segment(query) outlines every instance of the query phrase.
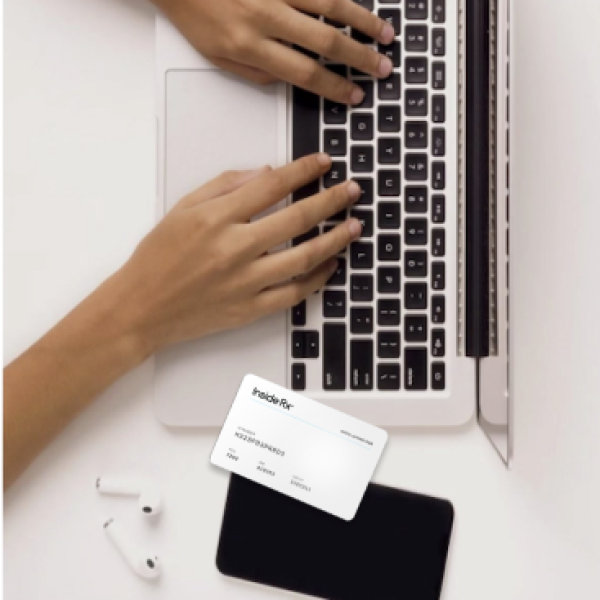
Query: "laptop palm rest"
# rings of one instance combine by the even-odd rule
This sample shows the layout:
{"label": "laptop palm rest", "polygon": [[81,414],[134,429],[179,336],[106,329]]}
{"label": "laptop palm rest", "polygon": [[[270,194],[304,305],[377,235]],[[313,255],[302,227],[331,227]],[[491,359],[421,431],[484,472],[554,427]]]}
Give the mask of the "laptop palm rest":
{"label": "laptop palm rest", "polygon": [[[180,198],[225,170],[257,168],[265,164],[277,165],[281,163],[281,148],[286,132],[279,133],[281,102],[280,94],[275,86],[265,87],[254,86],[216,69],[193,71],[171,71],[167,73],[166,89],[165,172],[165,211],[169,210]],[[173,347],[157,354],[155,364],[155,410],[159,419],[170,426],[221,426],[245,374],[253,373],[280,384],[285,385],[286,353],[285,314],[280,313],[237,331],[229,331]]]}

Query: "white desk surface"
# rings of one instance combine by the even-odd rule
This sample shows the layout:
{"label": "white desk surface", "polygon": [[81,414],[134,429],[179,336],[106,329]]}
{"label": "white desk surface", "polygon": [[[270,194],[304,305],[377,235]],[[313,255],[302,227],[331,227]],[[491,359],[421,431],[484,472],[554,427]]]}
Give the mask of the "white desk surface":
{"label": "white desk surface", "polygon": [[[458,513],[444,590],[444,600],[591,600],[600,597],[597,569],[600,562],[600,344],[598,278],[600,83],[598,71],[600,10],[592,0],[549,3],[544,0],[518,0],[519,78],[534,78],[538,87],[519,95],[518,125],[536,127],[548,134],[536,144],[526,141],[519,152],[520,168],[530,170],[526,207],[547,207],[542,213],[544,248],[521,235],[515,269],[529,269],[537,284],[520,296],[512,317],[516,346],[516,451],[513,471],[506,471],[474,423],[456,432],[394,432],[374,479],[378,482],[450,498]],[[124,261],[138,239],[152,226],[155,173],[155,140],[153,96],[153,10],[141,0],[8,0],[5,4],[5,132],[5,361],[11,360]],[[154,419],[151,404],[152,368],[148,362],[107,391],[39,459],[5,497],[5,592],[7,600],[139,598],[219,599],[288,597],[284,593],[229,581],[216,571],[214,559],[228,476],[207,462],[216,431],[169,431]],[[97,475],[126,471],[155,477],[164,493],[166,510],[154,528],[145,526],[132,501],[98,497],[93,486]],[[141,542],[161,553],[165,576],[151,584],[134,577],[105,539],[101,522],[111,514],[122,521]]]}

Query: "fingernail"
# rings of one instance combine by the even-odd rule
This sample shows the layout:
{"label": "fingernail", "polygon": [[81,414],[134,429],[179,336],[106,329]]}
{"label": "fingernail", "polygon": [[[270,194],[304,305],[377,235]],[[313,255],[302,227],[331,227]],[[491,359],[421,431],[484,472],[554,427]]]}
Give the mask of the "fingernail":
{"label": "fingernail", "polygon": [[356,182],[351,180],[348,184],[347,186],[347,190],[349,197],[353,200],[357,200],[360,196],[361,192],[361,188],[360,187]]}
{"label": "fingernail", "polygon": [[361,103],[364,97],[364,90],[360,87],[356,86],[353,90],[351,94],[350,101],[351,99],[351,104],[355,105]]}
{"label": "fingernail", "polygon": [[348,223],[348,228],[350,233],[353,238],[357,238],[359,237],[362,230],[362,226],[360,222],[356,219],[351,219]]}
{"label": "fingernail", "polygon": [[383,56],[380,60],[379,65],[378,72],[381,77],[386,77],[392,72],[393,68],[393,62],[387,57]]}
{"label": "fingernail", "polygon": [[317,161],[323,166],[329,166],[331,162],[331,157],[326,153],[321,153],[317,154]]}
{"label": "fingernail", "polygon": [[393,40],[395,36],[395,32],[393,27],[387,22],[383,27],[381,31],[380,38],[381,42],[385,44],[390,44]]}

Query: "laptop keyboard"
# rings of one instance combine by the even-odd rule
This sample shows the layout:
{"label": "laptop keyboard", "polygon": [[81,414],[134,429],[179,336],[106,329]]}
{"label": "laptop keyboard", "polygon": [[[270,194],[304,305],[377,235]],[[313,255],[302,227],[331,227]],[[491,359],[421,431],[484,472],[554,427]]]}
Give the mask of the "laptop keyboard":
{"label": "laptop keyboard", "polygon": [[[319,371],[322,390],[437,391],[445,390],[446,250],[445,226],[446,200],[446,96],[446,0],[378,0],[354,0],[392,24],[398,35],[390,46],[375,46],[392,60],[395,69],[389,77],[379,81],[343,65],[322,62],[333,71],[358,83],[366,93],[360,106],[348,107],[295,90],[294,111],[295,130],[302,139],[295,145],[305,153],[322,150],[330,154],[334,162],[318,188],[310,185],[293,196],[295,201],[352,177],[362,188],[362,196],[349,213],[363,223],[363,234],[339,259],[339,267],[323,290],[291,310],[291,388],[304,391],[311,369]],[[327,231],[347,217],[347,211],[334,215],[329,221],[293,241],[295,245]],[[346,29],[347,33],[361,43],[374,44],[364,34]],[[314,315],[318,310],[318,318],[307,325],[307,312]]]}

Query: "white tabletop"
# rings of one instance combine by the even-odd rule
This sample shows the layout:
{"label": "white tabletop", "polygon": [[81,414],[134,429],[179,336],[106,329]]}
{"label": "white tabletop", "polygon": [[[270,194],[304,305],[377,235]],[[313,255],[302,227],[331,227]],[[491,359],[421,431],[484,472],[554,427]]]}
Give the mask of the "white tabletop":
{"label": "white tabletop", "polygon": [[[544,0],[519,0],[517,32],[520,38],[519,77],[537,79],[536,92],[520,95],[519,124],[545,130],[548,136],[518,155],[533,175],[524,186],[534,207],[547,202],[545,229],[546,248],[521,241],[517,269],[534,269],[537,287],[520,295],[512,325],[518,338],[514,369],[516,396],[516,442],[514,468],[508,473],[475,424],[447,432],[393,432],[375,477],[377,482],[449,498],[458,514],[444,588],[444,600],[538,600],[591,599],[600,597],[597,567],[600,562],[600,392],[598,264],[599,191],[600,79],[598,75],[600,8],[589,0],[549,3]],[[141,0],[8,0],[5,4],[5,132],[5,362],[15,357],[125,260],[139,238],[152,226],[155,178],[155,134],[153,88],[153,10]],[[286,593],[228,580],[217,572],[214,561],[228,475],[209,465],[208,458],[217,431],[169,430],[156,421],[151,408],[152,364],[148,362],[104,393],[36,462],[5,497],[5,595],[10,600],[48,599],[165,598],[191,599],[284,598]],[[165,512],[154,526],[146,526],[131,500],[99,497],[94,488],[95,477],[118,472],[148,475],[157,481],[164,494]],[[101,529],[105,516],[116,516],[147,548],[154,548],[164,562],[164,577],[151,584],[136,578],[112,550]]]}

